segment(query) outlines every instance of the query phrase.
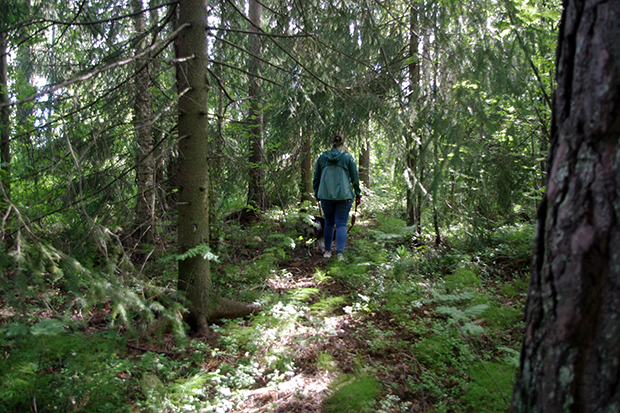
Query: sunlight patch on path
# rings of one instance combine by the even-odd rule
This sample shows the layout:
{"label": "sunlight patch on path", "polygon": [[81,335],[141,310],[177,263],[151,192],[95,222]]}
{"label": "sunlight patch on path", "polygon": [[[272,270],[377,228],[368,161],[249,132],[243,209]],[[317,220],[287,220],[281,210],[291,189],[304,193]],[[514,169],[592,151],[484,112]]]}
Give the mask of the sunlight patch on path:
{"label": "sunlight patch on path", "polygon": [[274,388],[269,386],[257,389],[251,393],[246,401],[239,405],[235,412],[238,413],[256,413],[274,410],[278,412],[292,411],[317,412],[322,410],[323,400],[329,396],[328,388],[337,374],[323,371],[311,376],[304,374],[299,374],[284,382],[280,383]]}

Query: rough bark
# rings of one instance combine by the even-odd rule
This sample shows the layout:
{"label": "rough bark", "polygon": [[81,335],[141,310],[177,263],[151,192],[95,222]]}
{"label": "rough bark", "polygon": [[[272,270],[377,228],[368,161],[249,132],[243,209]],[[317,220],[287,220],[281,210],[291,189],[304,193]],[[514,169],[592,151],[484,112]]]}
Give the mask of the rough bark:
{"label": "rough bark", "polygon": [[263,167],[263,152],[264,148],[263,125],[261,69],[262,47],[262,41],[259,33],[262,27],[262,6],[257,0],[249,0],[249,29],[251,33],[249,39],[250,48],[249,67],[249,97],[250,105],[248,117],[249,129],[249,147],[250,151],[249,162],[249,174],[248,203],[262,211],[265,207],[265,189],[264,185],[265,175]]}
{"label": "rough bark", "polygon": [[[150,73],[150,58],[146,56],[136,59],[135,67],[134,88],[135,93],[134,100],[134,128],[135,132],[137,165],[136,170],[137,197],[136,208],[136,236],[146,242],[152,242],[154,238],[155,226],[155,204],[156,194],[154,189],[155,161],[153,154],[152,119],[153,115]],[[146,32],[146,21],[141,0],[131,0],[131,10],[135,13],[133,17],[135,34],[139,37],[144,36]],[[142,39],[135,44],[136,53],[142,51],[146,38]]]}
{"label": "rough bark", "polygon": [[620,99],[620,2],[568,0],[563,13],[558,45],[557,70],[557,88],[554,100],[547,177],[547,191],[539,208],[531,278],[526,308],[526,328],[521,356],[521,365],[512,399],[512,412],[619,412],[620,408],[620,232],[618,220],[620,209]]}

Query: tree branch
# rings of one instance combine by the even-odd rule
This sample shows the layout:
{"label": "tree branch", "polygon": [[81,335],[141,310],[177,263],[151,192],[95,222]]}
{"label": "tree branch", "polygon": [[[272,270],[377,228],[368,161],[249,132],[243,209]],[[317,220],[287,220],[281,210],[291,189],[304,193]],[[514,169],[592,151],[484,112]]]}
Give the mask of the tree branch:
{"label": "tree branch", "polygon": [[67,81],[44,88],[41,92],[34,94],[26,98],[12,102],[0,104],[0,107],[20,105],[56,91],[76,83],[79,83],[89,79],[97,75],[133,62],[138,59],[150,53],[162,44],[166,44],[173,39],[183,30],[190,26],[188,24],[184,24],[171,33],[171,35],[161,41],[155,42],[150,46],[139,53],[129,58],[114,62],[77,77],[67,80]]}

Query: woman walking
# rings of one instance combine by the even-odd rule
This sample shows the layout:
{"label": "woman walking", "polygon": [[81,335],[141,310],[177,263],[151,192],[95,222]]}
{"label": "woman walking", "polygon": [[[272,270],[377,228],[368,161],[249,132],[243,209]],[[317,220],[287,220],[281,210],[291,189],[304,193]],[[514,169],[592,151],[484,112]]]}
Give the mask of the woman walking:
{"label": "woman walking", "polygon": [[354,199],[359,206],[361,195],[359,184],[359,175],[356,164],[352,156],[344,150],[344,137],[342,133],[336,133],[332,140],[333,148],[321,154],[317,161],[314,174],[313,185],[315,196],[320,203],[324,213],[325,221],[324,235],[325,249],[324,257],[328,258],[332,257],[332,245],[334,233],[334,226],[336,229],[336,253],[339,261],[344,260],[344,252],[347,239],[347,223],[350,210]]}

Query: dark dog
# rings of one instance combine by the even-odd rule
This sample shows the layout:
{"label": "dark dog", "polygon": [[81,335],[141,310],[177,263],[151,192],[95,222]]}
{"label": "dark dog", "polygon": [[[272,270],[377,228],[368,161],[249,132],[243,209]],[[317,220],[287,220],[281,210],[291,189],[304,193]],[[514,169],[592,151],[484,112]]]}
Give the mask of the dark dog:
{"label": "dark dog", "polygon": [[324,240],[323,236],[324,232],[325,220],[323,217],[309,215],[307,216],[308,220],[304,219],[304,238],[309,241],[316,240],[317,248],[320,252],[324,252],[325,250]]}
{"label": "dark dog", "polygon": [[[307,216],[308,220],[304,220],[304,238],[309,241],[316,239],[317,243],[317,248],[321,253],[325,252],[324,234],[325,226],[325,218],[323,217],[309,215]],[[336,237],[336,229],[334,226],[333,232],[334,230],[333,238],[335,241]]]}

